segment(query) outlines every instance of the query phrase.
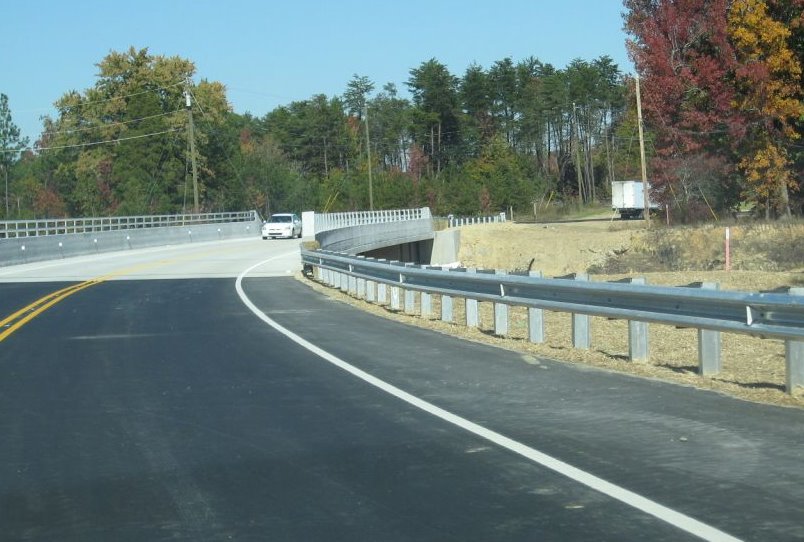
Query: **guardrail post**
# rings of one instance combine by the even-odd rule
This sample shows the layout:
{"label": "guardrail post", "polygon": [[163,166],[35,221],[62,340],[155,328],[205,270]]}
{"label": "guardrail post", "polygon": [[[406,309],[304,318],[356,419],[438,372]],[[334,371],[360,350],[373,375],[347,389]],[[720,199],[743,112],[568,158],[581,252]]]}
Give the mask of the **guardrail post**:
{"label": "guardrail post", "polygon": [[[804,341],[785,340],[785,347],[786,369],[786,392],[789,394],[795,394],[799,388],[804,388]],[[791,295],[804,296],[804,288],[790,288],[789,293]]]}
{"label": "guardrail post", "polygon": [[[453,322],[453,300],[451,296],[441,294],[441,320],[445,322]],[[449,269],[444,269],[442,272],[449,273]]]}
{"label": "guardrail post", "polygon": [[[544,309],[533,307],[528,307],[528,314],[529,341],[533,343],[543,343],[545,339]],[[528,276],[542,279],[543,275],[541,271],[529,271]]]}
{"label": "guardrail post", "polygon": [[[432,317],[432,293],[423,290],[420,294],[420,314],[421,318],[428,319]],[[437,266],[426,266],[425,269],[432,270],[441,270],[441,267]]]}
{"label": "guardrail post", "polygon": [[[466,327],[478,328],[480,324],[479,315],[479,302],[475,299],[465,298]],[[475,273],[478,271],[474,268],[467,268],[466,273]]]}
{"label": "guardrail post", "polygon": [[[365,278],[355,277],[355,293],[356,297],[360,299],[365,298],[366,290]],[[360,255],[356,257],[362,261],[367,260],[365,256]],[[354,268],[350,266],[353,272]]]}
{"label": "guardrail post", "polygon": [[366,280],[366,300],[371,303],[375,303],[376,301],[377,293],[376,282],[371,280]]}
{"label": "guardrail post", "polygon": [[349,264],[349,271],[346,276],[346,290],[350,296],[357,296],[357,278],[352,274],[354,271],[354,266],[351,264]]}
{"label": "guardrail post", "polygon": [[342,293],[348,293],[349,289],[349,275],[345,272],[340,272],[340,281],[339,286]]}
{"label": "guardrail post", "polygon": [[[572,313],[572,329],[573,347],[580,349],[591,349],[591,317],[588,315]],[[581,281],[589,281],[589,275],[584,273],[580,273],[575,276],[574,280]]]}
{"label": "guardrail post", "polygon": [[428,319],[432,317],[432,295],[428,292],[422,291],[420,295],[420,316],[425,319]]}
{"label": "guardrail post", "polygon": [[[397,285],[402,282],[402,275],[400,272],[398,283],[390,287],[391,295],[391,299],[390,306],[391,310],[397,311],[401,310],[400,287]],[[401,264],[396,260],[389,262],[392,266]]]}
{"label": "guardrail post", "polygon": [[441,320],[445,322],[453,322],[453,300],[451,296],[443,295],[441,297]]}
{"label": "guardrail post", "polygon": [[[415,311],[415,290],[408,288],[404,288],[404,312],[407,314],[413,314]],[[406,267],[414,267],[414,263],[406,263]]]}
{"label": "guardrail post", "polygon": [[[387,297],[388,299],[387,290],[387,286],[385,283],[377,281],[376,284],[376,300],[377,304],[383,305],[387,303]],[[387,259],[377,259],[378,263],[388,263]]]}
{"label": "guardrail post", "polygon": [[[508,305],[502,302],[494,302],[495,328],[495,334],[499,336],[504,336],[508,334],[509,330],[509,322],[508,317],[509,309]],[[500,283],[500,294],[501,298],[505,297],[505,292],[504,285]],[[507,275],[506,270],[495,270],[495,275]]]}
{"label": "guardrail post", "polygon": [[377,282],[377,303],[381,305],[387,304],[388,300],[387,285],[382,282]]}
{"label": "guardrail post", "polygon": [[357,297],[361,299],[366,299],[366,279],[358,277],[357,280]]}
{"label": "guardrail post", "polygon": [[[721,358],[721,332],[713,330],[699,329],[698,334],[699,368],[699,374],[703,376],[718,374],[721,370],[722,365]],[[703,282],[700,287],[704,289],[719,290],[719,283]]]}
{"label": "guardrail post", "polygon": [[804,341],[795,341],[787,340],[785,344],[786,370],[786,390],[788,394],[795,394],[798,388],[804,388]]}
{"label": "guardrail post", "polygon": [[[629,359],[632,361],[647,361],[649,357],[649,339],[648,322],[633,321],[629,320]],[[646,284],[645,278],[638,277],[630,279],[631,284],[643,285]]]}

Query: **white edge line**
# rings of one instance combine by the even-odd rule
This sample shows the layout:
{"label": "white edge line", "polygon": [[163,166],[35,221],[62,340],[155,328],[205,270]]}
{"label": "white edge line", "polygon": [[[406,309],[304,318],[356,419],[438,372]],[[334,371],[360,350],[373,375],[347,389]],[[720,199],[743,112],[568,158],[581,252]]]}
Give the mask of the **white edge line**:
{"label": "white edge line", "polygon": [[468,420],[421,399],[350,364],[304,339],[267,316],[248,298],[242,287],[242,279],[254,269],[276,258],[271,258],[244,270],[236,279],[236,290],[243,303],[259,318],[274,329],[304,348],[343,370],[395,397],[413,406],[517,454],[599,492],[659,519],[673,526],[705,540],[740,542],[737,538],[713,527],[571,465],[503,435]]}

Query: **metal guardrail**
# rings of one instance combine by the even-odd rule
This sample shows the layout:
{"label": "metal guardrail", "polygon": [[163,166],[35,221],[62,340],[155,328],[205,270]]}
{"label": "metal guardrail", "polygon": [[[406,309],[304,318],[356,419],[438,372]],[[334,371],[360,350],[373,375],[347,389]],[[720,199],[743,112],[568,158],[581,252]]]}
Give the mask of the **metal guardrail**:
{"label": "metal guardrail", "polygon": [[426,219],[433,218],[429,208],[425,208],[354,212],[315,214],[315,232],[318,233],[342,228],[373,224],[377,224],[404,221]]}
{"label": "metal guardrail", "polygon": [[93,233],[122,230],[220,223],[249,222],[259,219],[256,211],[241,212],[165,215],[80,218],[73,218],[30,220],[0,221],[0,239],[9,238],[40,237],[38,236]]}
{"label": "metal guardrail", "polygon": [[[531,341],[543,341],[543,318],[540,311],[550,310],[573,313],[573,341],[576,347],[589,348],[588,316],[594,316],[630,320],[629,341],[633,359],[647,357],[647,322],[699,329],[700,371],[704,374],[714,374],[720,370],[720,331],[786,340],[787,390],[804,385],[804,289],[793,289],[790,294],[772,293],[750,293],[701,288],[653,286],[631,283],[589,282],[586,276],[553,279],[463,268],[446,269],[378,260],[319,250],[302,250],[302,262],[317,269],[318,279],[372,302],[390,285],[392,292],[392,308],[398,309],[400,292],[404,292],[406,312],[413,307],[412,292],[421,292],[421,311],[427,310],[430,295],[439,294],[451,304],[452,296],[474,301],[487,301],[495,303],[495,331],[501,336],[507,332],[507,305],[529,306]],[[467,321],[473,316],[468,313],[473,304],[467,303]],[[451,320],[451,313],[441,318]]]}
{"label": "metal guardrail", "polygon": [[457,217],[450,215],[447,217],[448,225],[450,228],[470,225],[496,223],[505,223],[507,219],[505,211],[496,215],[467,217]]}

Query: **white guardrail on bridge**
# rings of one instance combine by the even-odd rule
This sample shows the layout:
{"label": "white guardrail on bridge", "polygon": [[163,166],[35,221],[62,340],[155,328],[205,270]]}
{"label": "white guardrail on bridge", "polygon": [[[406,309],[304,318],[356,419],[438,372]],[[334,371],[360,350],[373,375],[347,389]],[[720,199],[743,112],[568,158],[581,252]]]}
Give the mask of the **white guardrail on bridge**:
{"label": "white guardrail on bridge", "polygon": [[0,267],[91,254],[158,246],[259,236],[262,220],[256,211],[240,212],[164,215],[23,220],[0,222]]}
{"label": "white guardrail on bridge", "polygon": [[431,219],[432,217],[429,207],[424,208],[372,211],[332,213],[315,214],[315,234],[336,229],[366,225],[399,222],[414,220]]}
{"label": "white guardrail on bridge", "polygon": [[66,218],[31,220],[0,221],[0,239],[27,237],[36,237],[50,235],[65,235],[148,228],[182,226],[200,224],[246,222],[260,220],[256,211],[241,212],[163,215],[77,218]]}
{"label": "white guardrail on bridge", "polygon": [[720,332],[738,333],[786,341],[786,388],[789,393],[804,385],[804,288],[791,289],[789,293],[750,293],[716,290],[716,285],[703,283],[697,287],[666,287],[645,285],[643,280],[633,279],[628,283],[590,282],[586,274],[567,278],[543,278],[541,274],[515,275],[499,271],[433,267],[381,260],[322,250],[301,250],[302,262],[317,280],[372,303],[390,304],[391,309],[414,313],[416,294],[420,296],[418,307],[422,317],[431,317],[433,295],[441,295],[441,320],[453,321],[452,298],[465,298],[467,326],[479,326],[478,301],[494,302],[495,334],[502,336],[508,334],[508,306],[528,306],[530,342],[543,342],[545,332],[543,310],[571,313],[573,318],[573,343],[576,348],[591,348],[590,316],[629,320],[629,350],[632,361],[648,359],[648,322],[699,329],[699,372],[706,376],[721,371]]}
{"label": "white guardrail on bridge", "polygon": [[505,212],[500,212],[499,214],[486,216],[458,217],[451,215],[447,216],[448,225],[450,228],[471,225],[497,223],[505,223],[507,219]]}

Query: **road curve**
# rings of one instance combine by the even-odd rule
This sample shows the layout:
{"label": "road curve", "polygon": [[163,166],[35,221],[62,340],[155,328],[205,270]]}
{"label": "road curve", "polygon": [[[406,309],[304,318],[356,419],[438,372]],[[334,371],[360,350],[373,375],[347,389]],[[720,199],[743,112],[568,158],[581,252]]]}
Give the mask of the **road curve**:
{"label": "road curve", "polygon": [[[0,342],[0,520],[5,540],[249,540],[693,540],[697,539],[802,540],[804,420],[801,410],[756,405],[689,388],[542,360],[523,360],[519,355],[380,319],[322,297],[288,275],[298,271],[297,242],[251,241],[137,254],[132,259],[104,258],[0,273],[0,319],[62,288],[99,276],[109,277],[53,304]],[[262,260],[240,283],[243,295],[261,314],[327,353],[421,401],[678,514],[673,518],[640,509],[401,399],[348,373],[264,323],[238,297],[234,277]],[[684,517],[712,529],[705,534],[689,529]]]}

